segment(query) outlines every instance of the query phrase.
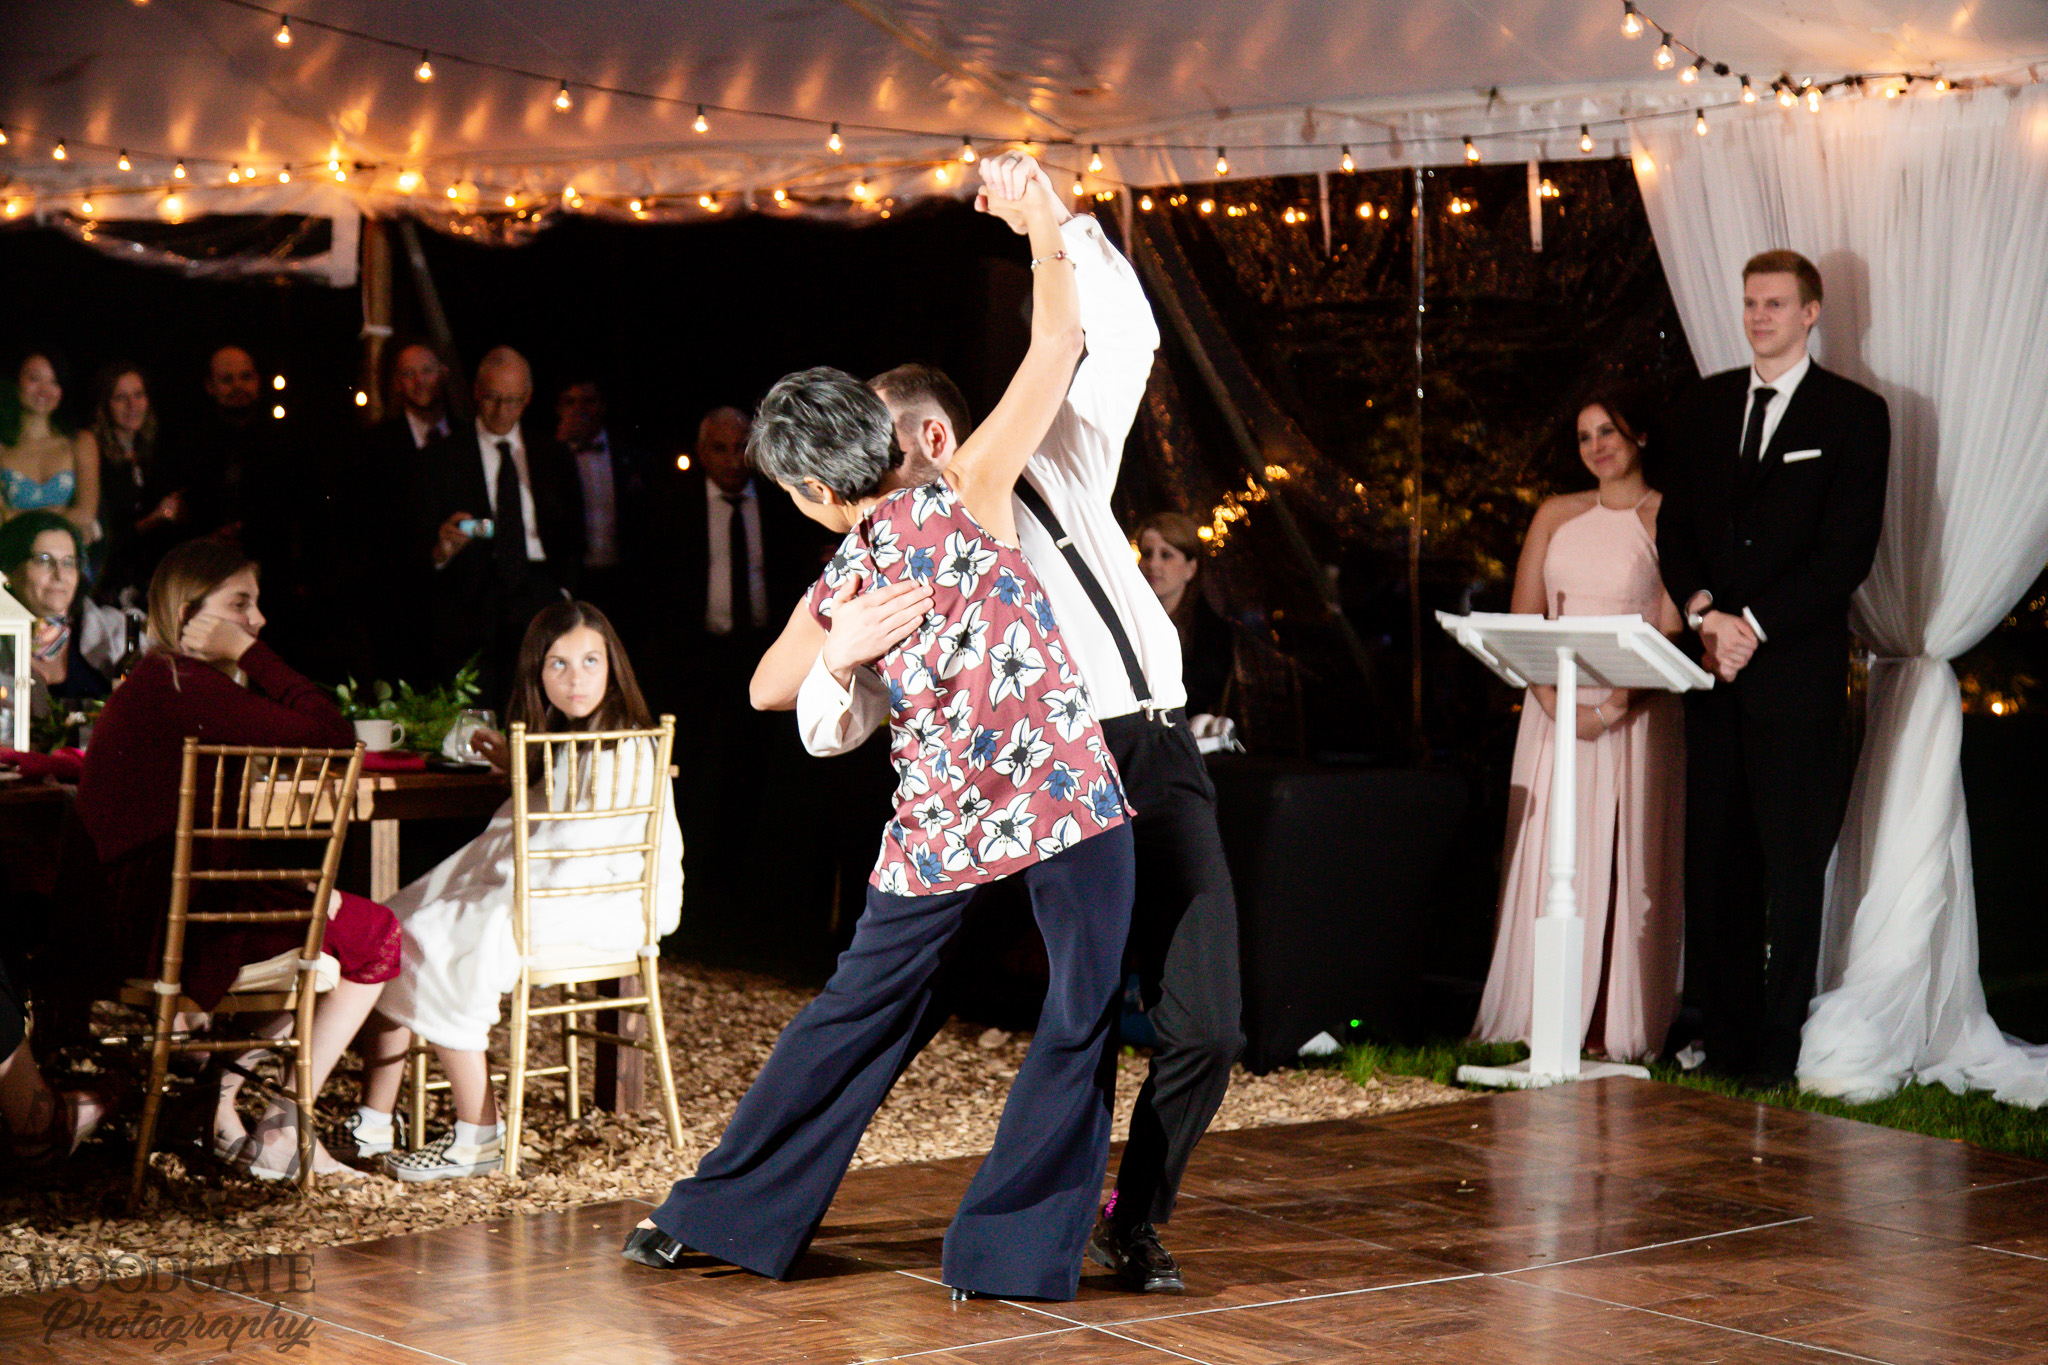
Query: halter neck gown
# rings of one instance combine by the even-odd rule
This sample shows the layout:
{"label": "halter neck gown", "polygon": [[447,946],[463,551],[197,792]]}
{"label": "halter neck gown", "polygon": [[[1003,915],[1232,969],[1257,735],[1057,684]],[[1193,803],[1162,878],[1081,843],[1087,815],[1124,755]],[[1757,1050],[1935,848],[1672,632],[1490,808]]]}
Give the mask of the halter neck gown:
{"label": "halter neck gown", "polygon": [[[1575,886],[1586,925],[1581,1024],[1587,1046],[1618,1060],[1650,1057],[1660,1051],[1677,1010],[1682,936],[1684,743],[1682,705],[1674,694],[1660,693],[1640,699],[1623,720],[1593,741],[1577,741],[1578,840]],[[1526,1041],[1530,1035],[1534,922],[1544,899],[1555,725],[1532,694],[1525,694],[1513,763],[1501,899],[1494,953],[1473,1036],[1488,1041]],[[1636,508],[1612,509],[1596,504],[1556,529],[1543,563],[1548,617],[1641,614],[1654,622],[1664,594],[1653,538]],[[1595,706],[1609,695],[1606,688],[1580,687],[1580,703]]]}

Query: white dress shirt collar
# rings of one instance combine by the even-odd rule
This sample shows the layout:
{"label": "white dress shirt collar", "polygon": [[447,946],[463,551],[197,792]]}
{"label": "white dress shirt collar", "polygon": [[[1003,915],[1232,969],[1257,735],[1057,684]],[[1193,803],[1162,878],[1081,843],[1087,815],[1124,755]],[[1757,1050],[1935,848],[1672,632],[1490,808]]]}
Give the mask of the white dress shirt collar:
{"label": "white dress shirt collar", "polygon": [[1807,352],[1789,369],[1768,383],[1761,378],[1753,363],[1749,370],[1748,390],[1753,393],[1757,388],[1770,387],[1780,400],[1788,400],[1811,368],[1812,362],[1811,353]]}
{"label": "white dress shirt collar", "polygon": [[486,447],[494,451],[500,442],[509,442],[516,457],[523,461],[525,453],[520,425],[516,422],[509,432],[502,435],[491,431],[485,426],[481,418],[477,418],[475,426],[478,440]]}

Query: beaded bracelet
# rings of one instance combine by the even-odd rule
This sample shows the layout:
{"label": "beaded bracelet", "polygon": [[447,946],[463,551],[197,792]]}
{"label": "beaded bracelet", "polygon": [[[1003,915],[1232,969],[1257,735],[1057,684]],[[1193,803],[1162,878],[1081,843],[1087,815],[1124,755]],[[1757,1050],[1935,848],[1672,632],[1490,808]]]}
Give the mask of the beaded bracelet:
{"label": "beaded bracelet", "polygon": [[1068,252],[1063,249],[1044,257],[1035,258],[1030,261],[1030,268],[1035,269],[1043,264],[1063,260],[1070,259]]}

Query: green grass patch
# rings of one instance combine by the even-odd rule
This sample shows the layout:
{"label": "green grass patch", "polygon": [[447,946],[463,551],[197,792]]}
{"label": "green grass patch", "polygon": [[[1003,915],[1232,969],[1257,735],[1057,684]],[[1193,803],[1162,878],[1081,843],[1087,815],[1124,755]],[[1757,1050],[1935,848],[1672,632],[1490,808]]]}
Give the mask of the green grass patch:
{"label": "green grass patch", "polygon": [[[1731,1080],[1688,1073],[1666,1062],[1650,1066],[1656,1080],[1750,1102],[1847,1118],[1939,1138],[1963,1141],[1990,1150],[2048,1162],[2048,1113],[1999,1102],[1989,1092],[1973,1091],[1957,1095],[1938,1085],[1912,1085],[1885,1099],[1860,1104],[1798,1092],[1792,1086],[1760,1091]],[[1463,1040],[1411,1046],[1367,1042],[1348,1045],[1337,1061],[1342,1070],[1357,1084],[1380,1074],[1419,1076],[1454,1086],[1461,1065],[1503,1066],[1526,1058],[1528,1049],[1522,1044],[1488,1044]]]}

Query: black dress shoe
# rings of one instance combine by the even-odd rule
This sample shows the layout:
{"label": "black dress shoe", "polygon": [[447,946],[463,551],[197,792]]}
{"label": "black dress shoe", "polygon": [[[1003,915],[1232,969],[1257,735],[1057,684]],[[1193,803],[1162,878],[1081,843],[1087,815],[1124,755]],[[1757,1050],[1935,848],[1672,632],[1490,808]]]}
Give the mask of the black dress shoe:
{"label": "black dress shoe", "polygon": [[1124,1225],[1099,1216],[1087,1247],[1088,1258],[1113,1271],[1122,1286],[1137,1293],[1184,1293],[1185,1286],[1177,1262],[1159,1241],[1155,1228],[1148,1221]]}
{"label": "black dress shoe", "polygon": [[679,1258],[690,1251],[686,1245],[656,1228],[636,1228],[629,1236],[621,1252],[623,1258],[657,1269],[673,1269]]}

